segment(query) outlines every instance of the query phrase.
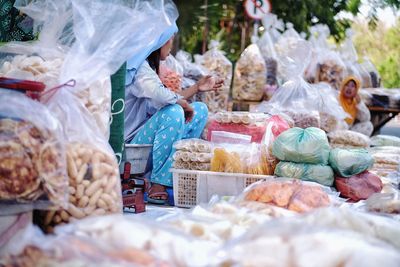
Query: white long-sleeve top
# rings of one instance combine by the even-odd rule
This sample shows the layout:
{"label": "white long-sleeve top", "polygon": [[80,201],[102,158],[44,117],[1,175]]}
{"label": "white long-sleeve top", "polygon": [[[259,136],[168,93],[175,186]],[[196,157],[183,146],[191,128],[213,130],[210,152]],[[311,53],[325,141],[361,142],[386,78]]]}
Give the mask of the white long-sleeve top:
{"label": "white long-sleeve top", "polygon": [[149,118],[166,105],[173,104],[183,97],[171,91],[163,85],[156,72],[152,69],[146,60],[139,68],[135,76],[135,81],[126,87],[125,94],[125,125],[124,132],[125,142],[129,142],[141,128]]}

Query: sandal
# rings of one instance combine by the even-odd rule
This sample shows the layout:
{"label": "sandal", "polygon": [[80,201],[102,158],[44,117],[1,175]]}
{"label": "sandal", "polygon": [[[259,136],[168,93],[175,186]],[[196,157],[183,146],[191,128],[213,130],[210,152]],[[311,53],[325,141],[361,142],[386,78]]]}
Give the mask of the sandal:
{"label": "sandal", "polygon": [[[151,190],[154,185],[149,189],[148,193],[147,200],[149,203],[161,205],[165,205],[168,201],[168,194],[166,191],[167,187],[163,186],[164,187],[164,191],[158,191],[158,192],[155,190],[157,192],[151,193]],[[155,184],[156,186],[159,184]],[[159,186],[161,186],[160,184]]]}

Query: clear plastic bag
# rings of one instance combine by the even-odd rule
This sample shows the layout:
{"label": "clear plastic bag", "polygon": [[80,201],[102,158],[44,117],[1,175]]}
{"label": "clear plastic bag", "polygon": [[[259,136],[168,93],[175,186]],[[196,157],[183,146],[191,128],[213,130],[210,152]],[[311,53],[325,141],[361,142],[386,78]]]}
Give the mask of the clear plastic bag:
{"label": "clear plastic bag", "polygon": [[174,143],[174,148],[177,150],[192,152],[207,153],[211,153],[213,148],[213,145],[209,142],[204,140],[198,139],[183,139]]}
{"label": "clear plastic bag", "polygon": [[96,124],[88,111],[82,104],[78,98],[71,92],[66,90],[60,90],[48,101],[47,105],[50,110],[63,124],[64,135],[67,141],[66,148],[69,183],[69,205],[64,209],[39,214],[37,218],[37,223],[46,231],[51,232],[54,226],[62,223],[66,223],[89,216],[103,215],[110,213],[122,213],[122,201],[120,180],[117,160],[113,152],[106,139],[97,131]]}
{"label": "clear plastic bag", "polygon": [[251,138],[253,138],[249,135],[246,135],[228,132],[222,131],[212,131],[211,138],[211,142],[217,144],[225,143],[236,144],[250,144],[251,142]]}
{"label": "clear plastic bag", "polygon": [[374,128],[372,122],[368,121],[364,121],[366,122],[359,122],[354,124],[350,129],[352,131],[357,132],[364,135],[368,137],[373,133]]}
{"label": "clear plastic bag", "polygon": [[201,98],[202,102],[206,103],[210,112],[214,112],[226,110],[228,109],[228,101],[230,89],[232,78],[232,64],[224,55],[222,51],[218,49],[219,43],[213,40],[210,44],[210,50],[205,53],[201,58],[201,60],[197,60],[196,63],[199,63],[203,66],[215,77],[224,81],[223,85],[218,91],[214,92],[210,92],[202,93]]}
{"label": "clear plastic bag", "polygon": [[240,100],[255,101],[259,101],[263,98],[265,83],[266,85],[266,67],[265,62],[257,45],[255,44],[251,44],[242,52],[240,57],[235,66],[233,85],[232,93],[233,99]]}
{"label": "clear plastic bag", "polygon": [[211,141],[212,133],[216,131],[221,131],[239,134],[247,135],[251,135],[251,142],[261,143],[265,132],[266,126],[266,121],[269,116],[261,113],[235,112],[217,112],[213,118],[210,118],[206,128],[207,128],[207,140]]}
{"label": "clear plastic bag", "polygon": [[348,130],[337,130],[339,131],[335,131],[328,134],[329,142],[330,140],[331,145],[353,147],[358,147],[365,148],[369,147],[370,143],[370,141],[369,137],[360,133]]}
{"label": "clear plastic bag", "polygon": [[271,155],[267,146],[254,143],[250,145],[245,145],[221,144],[213,150],[213,157],[211,161],[211,171],[230,173],[241,173],[265,175],[272,175],[276,165],[276,159]]}
{"label": "clear plastic bag", "polygon": [[178,51],[175,57],[177,61],[181,64],[183,72],[183,76],[187,78],[189,78],[196,82],[202,77],[207,75],[208,74],[208,70],[202,66],[193,62],[192,63],[192,58],[190,54],[187,52],[181,50],[179,51]]}
{"label": "clear plastic bag", "polygon": [[[126,59],[135,54],[144,59],[148,56],[142,51],[147,49],[146,44],[156,41],[157,36],[177,18],[177,11],[172,1],[154,1],[150,2],[134,1],[129,3],[121,0],[106,2],[98,0],[89,2],[75,1],[36,1],[18,0],[15,6],[35,20],[36,27],[40,32],[38,40],[28,43],[13,42],[1,47],[0,51],[4,53],[11,53],[29,56],[22,65],[11,61],[13,71],[7,73],[11,78],[15,75],[25,79],[30,78],[33,73],[34,80],[42,81],[47,84],[47,89],[64,84],[72,79],[76,81],[75,88],[68,88],[78,95],[93,114],[98,123],[99,128],[107,139],[109,132],[109,122],[111,114],[111,85],[109,76],[117,71]],[[131,21],[138,25],[148,25],[148,31],[142,31],[141,27],[132,27]],[[36,54],[40,57],[31,57]]]}
{"label": "clear plastic bag", "polygon": [[346,178],[340,177],[335,177],[335,186],[340,193],[343,198],[348,198],[352,201],[356,202],[361,200],[365,200],[375,193],[380,193],[383,187],[381,179],[378,176],[367,171]]}
{"label": "clear plastic bag", "polygon": [[357,104],[357,114],[356,119],[360,122],[366,122],[371,120],[371,115],[369,110],[365,103],[363,101],[359,101],[361,102]]}
{"label": "clear plastic bag", "polygon": [[400,147],[400,138],[395,136],[385,135],[379,135],[371,137],[371,146],[379,146],[377,147],[384,146],[391,146]]}
{"label": "clear plastic bag", "polygon": [[57,206],[66,206],[68,202],[68,180],[66,172],[65,142],[60,123],[52,113],[43,105],[18,92],[4,89],[0,89],[0,140],[1,144],[0,149],[0,203],[5,206],[0,209],[0,215],[4,212],[8,213],[8,205],[21,204],[29,204],[30,208],[47,209]]}
{"label": "clear plastic bag", "polygon": [[296,127],[288,130],[279,135],[275,141],[274,140],[272,151],[274,156],[283,161],[290,161],[299,163],[322,164],[327,164],[328,162],[330,148],[327,137],[324,131],[314,128],[301,129]]}
{"label": "clear plastic bag", "polygon": [[359,174],[365,171],[369,168],[374,164],[374,160],[372,156],[368,152],[366,149],[342,149],[336,148],[331,150],[329,157],[329,163],[337,174],[342,177],[348,177]]}
{"label": "clear plastic bag", "polygon": [[278,20],[276,15],[269,13],[263,17],[262,21],[265,31],[262,36],[258,41],[257,44],[265,61],[266,65],[266,84],[264,90],[264,95],[263,100],[269,100],[273,95],[278,87],[278,64],[277,55],[274,45],[280,36],[280,31],[282,31],[284,27],[282,20]]}
{"label": "clear plastic bag", "polygon": [[[341,266],[351,267],[362,266],[373,267],[381,264],[392,267],[397,266],[400,259],[400,254],[396,247],[381,239],[360,233],[356,230],[350,230],[337,227],[319,225],[317,220],[324,220],[330,213],[326,212],[317,218],[313,224],[305,224],[304,219],[314,216],[314,212],[309,215],[298,219],[290,218],[270,221],[252,229],[240,238],[226,244],[219,254],[221,258],[221,266],[268,266],[287,267],[291,266],[308,267],[324,266],[329,267]],[[331,209],[320,209],[323,211]]]}
{"label": "clear plastic bag", "polygon": [[[366,207],[368,211],[389,214],[400,214],[400,192],[398,191],[394,193],[375,194],[369,197],[366,202]],[[400,248],[400,244],[396,244],[399,246]]]}
{"label": "clear plastic bag", "polygon": [[160,79],[165,86],[174,92],[180,92],[182,89],[182,83],[183,69],[179,62],[171,55],[169,55],[166,59],[166,60],[161,62],[160,67],[160,74],[159,72]]}
{"label": "clear plastic bag", "polygon": [[312,164],[286,162],[280,161],[276,167],[274,174],[280,177],[285,177],[299,179],[307,181],[315,182],[327,186],[332,186],[334,181],[334,175],[333,171],[331,167],[326,165]]}
{"label": "clear plastic bag", "polygon": [[[362,64],[361,62],[360,66],[369,73],[370,80],[371,82],[371,86],[372,88],[376,88],[380,87],[381,83],[381,78],[376,68],[369,58],[367,57],[363,57]],[[366,77],[363,80],[368,78]]]}
{"label": "clear plastic bag", "polygon": [[254,183],[245,190],[242,197],[244,201],[253,201],[265,203],[273,205],[293,211],[301,213],[310,211],[316,208],[325,207],[331,205],[334,201],[330,199],[330,197],[326,191],[330,191],[329,189],[325,189],[321,186],[317,184],[308,182],[303,182],[298,180],[286,179],[278,179]]}

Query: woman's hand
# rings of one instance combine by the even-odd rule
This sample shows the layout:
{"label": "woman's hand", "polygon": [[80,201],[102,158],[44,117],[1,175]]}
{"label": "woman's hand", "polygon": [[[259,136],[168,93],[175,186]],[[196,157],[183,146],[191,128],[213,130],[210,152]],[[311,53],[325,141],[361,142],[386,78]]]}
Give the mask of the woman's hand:
{"label": "woman's hand", "polygon": [[179,99],[176,103],[182,107],[184,111],[185,121],[187,123],[191,122],[194,114],[194,110],[187,101],[183,99]]}
{"label": "woman's hand", "polygon": [[221,79],[217,79],[213,77],[210,75],[205,75],[207,76],[203,76],[197,83],[198,91],[200,92],[215,91],[219,89],[223,84],[223,80]]}

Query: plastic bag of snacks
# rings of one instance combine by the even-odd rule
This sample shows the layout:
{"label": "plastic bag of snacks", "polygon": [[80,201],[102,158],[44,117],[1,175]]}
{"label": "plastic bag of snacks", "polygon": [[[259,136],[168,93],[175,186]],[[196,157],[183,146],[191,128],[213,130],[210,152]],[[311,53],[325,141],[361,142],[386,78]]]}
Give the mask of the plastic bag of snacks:
{"label": "plastic bag of snacks", "polygon": [[332,204],[333,202],[327,192],[328,190],[317,184],[295,180],[278,178],[278,179],[255,183],[247,188],[244,192],[243,199],[245,201],[254,201],[274,205],[283,208],[302,213],[304,212],[308,212],[314,209],[328,206]]}
{"label": "plastic bag of snacks", "polygon": [[173,156],[174,162],[174,168],[178,169],[197,170],[206,171],[210,170],[210,164],[212,157],[212,144],[206,141],[198,139],[183,139],[175,142],[174,147],[176,151]]}
{"label": "plastic bag of snacks", "polygon": [[286,162],[280,161],[276,167],[274,174],[280,177],[285,177],[299,179],[307,181],[315,182],[327,186],[332,186],[334,181],[334,174],[332,169],[330,166],[317,164],[310,164],[300,163]]}
{"label": "plastic bag of snacks", "polygon": [[331,150],[329,157],[329,163],[332,167],[335,172],[340,176],[345,177],[349,177],[363,172],[369,168],[374,164],[374,160],[372,156],[368,152],[367,150],[363,149],[342,149],[336,148]]}
{"label": "plastic bag of snacks", "polygon": [[395,136],[385,135],[379,135],[371,137],[371,146],[391,146],[400,147],[400,138]]}
{"label": "plastic bag of snacks", "polygon": [[[111,85],[109,76],[117,71],[124,61],[135,53],[146,50],[146,44],[153,42],[157,35],[169,26],[171,19],[177,16],[174,4],[170,2],[163,3],[155,1],[151,6],[144,2],[132,2],[116,1],[112,3],[85,2],[69,1],[29,1],[21,0],[16,3],[16,7],[35,20],[35,27],[41,30],[37,41],[27,43],[17,42],[10,42],[0,48],[0,52],[13,54],[5,64],[9,77],[29,79],[33,73],[34,80],[41,81],[47,85],[46,90],[68,82],[71,78],[75,80],[78,90],[74,88],[68,88],[78,95],[97,121],[98,127],[107,139],[109,134],[109,124],[111,113]],[[138,25],[149,25],[149,31],[144,32],[140,27],[133,27],[126,21],[134,21]],[[82,13],[87,10],[99,10],[88,15]],[[144,59],[148,56],[144,52],[139,55]],[[114,15],[118,13],[118,20]],[[69,68],[72,64],[75,68]],[[103,10],[107,11],[102,14]]]}
{"label": "plastic bag of snacks", "polygon": [[387,214],[400,214],[400,194],[398,190],[397,192],[393,193],[388,193],[374,194],[367,199],[366,203],[366,207],[368,211],[373,212],[377,212]]}
{"label": "plastic bag of snacks", "polygon": [[291,50],[280,57],[280,63],[285,71],[283,72],[289,80],[281,86],[273,96],[270,101],[261,103],[255,110],[259,112],[267,112],[273,114],[284,112],[293,118],[296,127],[304,128],[313,127],[319,128],[322,127],[327,131],[332,131],[338,127],[338,122],[344,120],[347,116],[343,109],[339,104],[337,98],[336,93],[328,84],[313,85],[308,83],[303,79],[302,74],[310,56],[310,45],[304,41],[299,40]]}
{"label": "plastic bag of snacks", "polygon": [[223,85],[218,91],[214,92],[210,92],[202,93],[202,102],[206,103],[210,112],[214,112],[226,110],[228,109],[228,101],[230,89],[232,78],[232,64],[224,55],[222,51],[218,49],[219,43],[216,41],[211,41],[210,46],[210,50],[203,55],[200,63],[215,77],[224,81]]}
{"label": "plastic bag of snacks", "polygon": [[[400,254],[397,247],[380,236],[376,236],[376,231],[371,232],[371,228],[376,229],[376,224],[366,224],[363,214],[351,220],[347,220],[341,216],[337,215],[342,209],[326,209],[318,210],[297,219],[291,218],[277,220],[272,220],[253,228],[241,237],[226,244],[218,254],[221,258],[221,266],[277,266],[281,267],[300,266],[323,266],[330,267],[341,266],[353,267],[358,266],[373,267],[381,264],[392,267],[397,266],[400,259]],[[399,233],[392,230],[394,226],[387,221],[378,225],[389,226],[393,235]],[[327,221],[327,217],[333,221],[326,226],[318,221]],[[348,229],[355,224],[364,226],[357,229]],[[339,227],[335,225],[344,221],[347,227]],[[374,216],[378,218],[373,221],[379,221],[380,217]],[[312,223],[306,223],[312,219]],[[399,223],[393,223],[396,227]],[[389,229],[382,226],[381,229]],[[367,233],[361,233],[361,229]],[[321,212],[319,216],[314,215]]]}
{"label": "plastic bag of snacks", "polygon": [[160,74],[159,72],[160,79],[165,86],[174,92],[180,92],[182,89],[182,81],[183,69],[179,62],[171,55],[169,55],[166,59],[166,60],[161,62],[160,67]]}
{"label": "plastic bag of snacks", "polygon": [[[60,123],[50,111],[43,105],[29,98],[22,93],[0,88],[0,142],[0,207],[0,214],[16,212],[9,205],[20,204],[29,204],[30,209],[36,208],[43,209],[50,209],[56,206],[66,206],[68,202],[68,178],[66,172],[65,142]],[[18,205],[14,208],[18,213]]]}
{"label": "plastic bag of snacks", "polygon": [[346,130],[340,130],[329,133],[328,136],[330,143],[333,147],[352,148],[350,147],[359,148],[365,148],[369,147],[370,143],[370,141],[369,137],[357,132]]}
{"label": "plastic bag of snacks", "polygon": [[274,156],[283,161],[290,161],[299,163],[322,164],[327,164],[328,162],[330,148],[327,137],[324,131],[316,128],[312,128],[303,129],[295,127],[284,132],[274,141],[272,151]]}
{"label": "plastic bag of snacks", "polygon": [[266,67],[265,62],[257,45],[255,44],[250,44],[242,53],[240,57],[235,66],[232,94],[234,99],[239,100],[255,101],[259,101],[263,98],[265,83],[266,85]]}
{"label": "plastic bag of snacks", "polygon": [[339,54],[333,51],[327,50],[322,50],[318,52],[317,60],[316,75],[316,82],[326,82],[330,84],[334,89],[339,90],[342,82],[344,78],[346,67],[341,59]]}
{"label": "plastic bag of snacks", "polygon": [[276,159],[270,154],[267,146],[254,143],[250,145],[235,145],[231,144],[219,145],[213,150],[213,157],[211,161],[211,171],[219,172],[234,173],[261,174],[259,175],[272,175],[274,171],[276,163]]}
{"label": "plastic bag of snacks", "polygon": [[364,135],[368,137],[372,134],[374,129],[373,125],[370,121],[367,121],[363,122],[355,123],[350,129],[350,130]]}
{"label": "plastic bag of snacks", "polygon": [[69,183],[69,202],[67,208],[38,214],[37,218],[37,222],[46,232],[51,232],[54,226],[62,223],[66,223],[89,216],[102,215],[110,213],[120,213],[122,210],[122,202],[120,181],[118,165],[114,154],[106,139],[99,134],[94,121],[88,111],[81,103],[77,97],[67,90],[60,90],[48,101],[47,105],[53,114],[63,122],[64,129],[64,134],[67,140],[66,149]]}
{"label": "plastic bag of snacks", "polygon": [[340,193],[342,197],[348,198],[353,201],[358,202],[356,201],[364,200],[368,198],[375,193],[381,192],[383,186],[381,180],[378,176],[367,171],[361,173],[347,178],[339,177],[335,177],[335,186]]}
{"label": "plastic bag of snacks", "polygon": [[252,137],[250,135],[246,135],[228,132],[222,131],[212,131],[211,138],[211,142],[215,144],[227,143],[234,144],[250,144],[251,142]]}
{"label": "plastic bag of snacks", "polygon": [[266,127],[266,121],[269,116],[261,113],[237,112],[217,112],[213,118],[210,118],[209,122],[207,126],[207,140],[211,141],[212,134],[216,131],[221,131],[234,133],[248,135],[252,136],[251,141],[252,142],[260,143],[264,135]]}

